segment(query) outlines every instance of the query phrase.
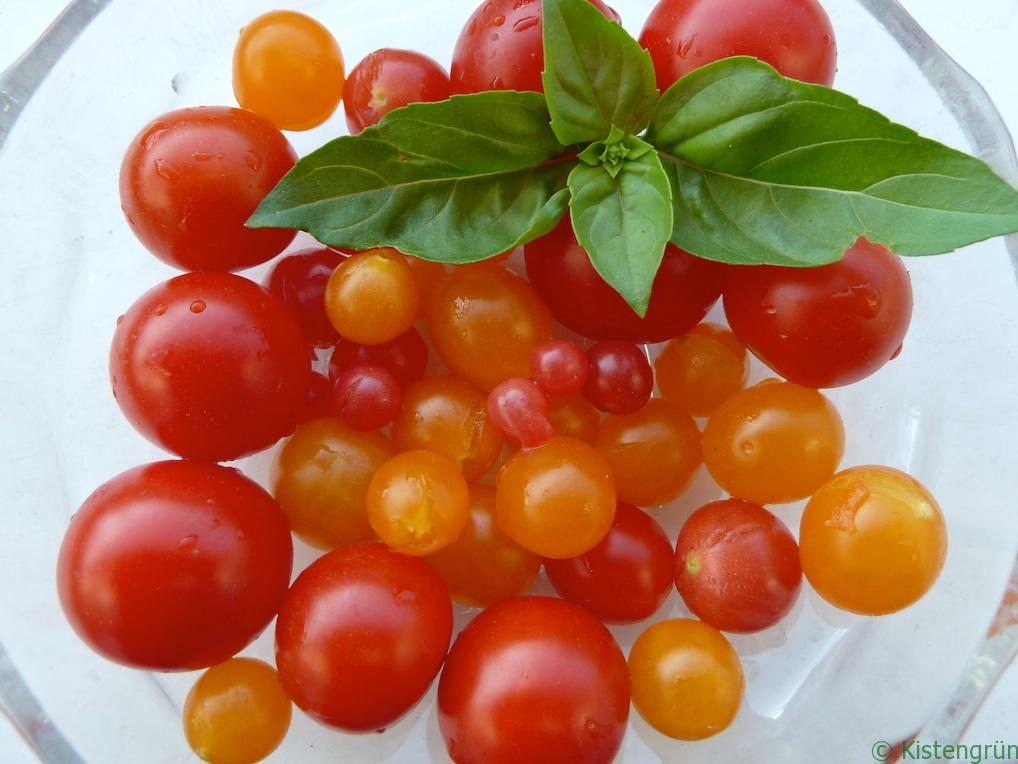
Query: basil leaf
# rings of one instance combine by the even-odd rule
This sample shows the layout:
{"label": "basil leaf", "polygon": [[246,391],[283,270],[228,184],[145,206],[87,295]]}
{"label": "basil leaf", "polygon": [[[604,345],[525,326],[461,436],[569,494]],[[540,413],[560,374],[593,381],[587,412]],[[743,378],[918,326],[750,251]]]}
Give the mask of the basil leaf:
{"label": "basil leaf", "polygon": [[579,242],[588,253],[592,264],[603,279],[614,288],[641,317],[646,313],[655,277],[671,234],[673,217],[669,180],[656,153],[648,150],[639,153],[637,158],[624,162],[615,176],[603,165],[593,166],[583,163],[576,165],[569,177],[571,215],[573,227]]}
{"label": "basil leaf", "polygon": [[646,128],[658,96],[653,65],[649,54],[617,23],[607,18],[587,0],[543,0],[542,13],[544,54],[545,58],[543,80],[553,131],[563,145],[592,142],[606,138],[614,124],[625,133],[635,134]]}
{"label": "basil leaf", "polygon": [[257,208],[247,224],[253,227],[278,227],[305,230],[325,245],[358,249],[386,246],[430,260],[459,263],[488,259],[550,231],[565,213],[568,201],[567,178],[573,162],[552,162],[566,153],[548,126],[549,116],[543,97],[539,93],[500,91],[457,96],[442,102],[414,104],[392,112],[378,124],[357,135],[338,138],[299,161]]}
{"label": "basil leaf", "polygon": [[1018,193],[981,161],[923,137],[834,90],[781,77],[773,68],[753,58],[725,59],[692,72],[673,85],[659,101],[647,138],[662,152],[675,195],[673,243],[704,258],[742,264],[816,265],[838,260],[861,233],[901,255],[940,254],[988,237],[1018,231]]}

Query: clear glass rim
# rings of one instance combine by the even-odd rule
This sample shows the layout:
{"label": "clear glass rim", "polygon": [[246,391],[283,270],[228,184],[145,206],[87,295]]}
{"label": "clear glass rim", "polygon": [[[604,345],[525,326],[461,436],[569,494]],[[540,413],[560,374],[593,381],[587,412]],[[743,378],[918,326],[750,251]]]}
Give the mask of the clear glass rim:
{"label": "clear glass rim", "polygon": [[[855,0],[881,24],[911,58],[951,111],[977,156],[986,162],[1002,177],[1018,188],[1018,164],[1013,139],[997,108],[981,84],[942,49],[896,0]],[[0,74],[0,150],[13,130],[22,111],[59,60],[90,23],[108,6],[111,0],[72,0],[29,49]],[[982,663],[984,670],[976,683],[968,669],[963,674],[955,692],[946,701],[942,711],[923,729],[923,740],[934,739],[944,743],[957,743],[994,685],[1018,651],[1018,606],[1014,598],[1005,597],[986,639],[969,661],[969,667]],[[0,710],[42,761],[75,764],[84,761],[45,712],[15,667],[0,640]],[[1004,238],[1018,283],[1018,234]],[[1018,592],[1018,559],[1008,589]],[[985,673],[987,659],[996,667],[991,677]]]}

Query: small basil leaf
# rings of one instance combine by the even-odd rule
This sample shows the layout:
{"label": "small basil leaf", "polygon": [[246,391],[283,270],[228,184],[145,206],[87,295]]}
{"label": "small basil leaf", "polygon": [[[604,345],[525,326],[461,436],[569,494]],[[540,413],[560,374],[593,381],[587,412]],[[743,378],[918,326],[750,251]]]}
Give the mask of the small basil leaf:
{"label": "small basil leaf", "polygon": [[539,93],[502,91],[456,96],[444,102],[414,104],[390,113],[382,122],[358,135],[338,138],[299,161],[264,200],[247,223],[253,227],[284,227],[308,231],[324,244],[355,249],[387,246],[430,260],[461,263],[487,259],[549,231],[565,213],[568,201],[567,176],[574,162],[562,161],[565,151],[549,128],[549,115],[543,97]]}
{"label": "small basil leaf", "polygon": [[597,272],[622,296],[638,315],[645,316],[655,277],[671,233],[673,217],[670,185],[658,155],[652,151],[645,151],[636,159],[623,162],[614,178],[604,166],[592,167],[583,163],[576,165],[569,177],[572,224],[578,240],[587,252]]}
{"label": "small basil leaf", "polygon": [[649,54],[617,23],[607,18],[587,0],[543,0],[542,10],[543,38],[545,55],[543,81],[554,133],[563,145],[598,141],[608,136],[613,124],[631,135],[646,128],[658,96],[653,66]]}
{"label": "small basil leaf", "polygon": [[838,260],[860,233],[902,255],[940,254],[988,237],[1018,231],[1018,193],[981,161],[923,137],[834,90],[781,77],[772,67],[753,58],[724,59],[687,74],[663,95],[655,112],[647,138],[662,152],[675,197],[673,243],[703,258],[745,264],[815,265]]}

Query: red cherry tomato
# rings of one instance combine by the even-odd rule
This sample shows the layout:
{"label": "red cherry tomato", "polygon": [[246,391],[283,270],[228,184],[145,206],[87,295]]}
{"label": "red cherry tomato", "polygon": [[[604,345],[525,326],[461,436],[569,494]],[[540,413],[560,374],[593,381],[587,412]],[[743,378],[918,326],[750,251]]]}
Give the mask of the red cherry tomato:
{"label": "red cherry tomato", "polygon": [[784,76],[830,86],[836,76],[837,52],[833,29],[825,11],[817,0],[660,0],[649,16],[639,38],[641,45],[650,52],[656,70],[659,89],[663,92],[682,76],[713,61],[732,56],[752,56],[771,64]]}
{"label": "red cherry tomato", "polygon": [[389,112],[412,103],[441,101],[450,97],[452,90],[449,76],[437,61],[419,52],[392,48],[383,48],[370,53],[350,72],[343,98],[347,124],[351,134],[356,134],[365,128],[377,123]]}
{"label": "red cherry tomato", "polygon": [[646,356],[640,348],[630,342],[616,341],[604,341],[593,345],[588,351],[590,373],[582,394],[601,411],[618,414],[630,414],[641,408],[650,398],[653,388],[653,373]]}
{"label": "red cherry tomato", "polygon": [[487,402],[487,410],[490,420],[508,440],[525,448],[533,448],[547,441],[552,435],[552,427],[548,417],[548,401],[543,391],[532,381],[519,378],[512,378],[498,384],[489,394]]}
{"label": "red cherry tomato", "polygon": [[182,457],[210,461],[231,460],[266,448],[293,431],[307,400],[310,371],[306,340],[291,312],[263,288],[239,276],[208,271],[181,275],[149,290],[130,307],[115,331],[110,356],[110,370],[114,395],[128,420],[150,441]]}
{"label": "red cherry tomato", "polygon": [[343,338],[337,342],[329,363],[329,375],[334,381],[339,375],[341,371],[358,366],[375,366],[383,368],[395,377],[400,387],[404,389],[423,378],[427,367],[429,353],[428,348],[418,331],[414,327],[391,341],[375,345],[363,345]]}
{"label": "red cherry tomato", "polygon": [[583,608],[571,603],[544,597],[524,597],[504,601],[488,608],[463,630],[450,651],[438,688],[438,720],[449,754],[457,764],[519,764],[530,761],[545,764],[607,764],[613,760],[622,742],[629,710],[629,680],[624,656],[607,629]]}
{"label": "red cherry tomato", "polygon": [[354,430],[370,431],[379,429],[393,420],[399,412],[402,396],[398,382],[393,375],[381,367],[373,366],[359,366],[340,372],[335,381],[332,392],[332,412]]}
{"label": "red cherry tomato", "polygon": [[802,578],[798,547],[789,529],[774,515],[759,505],[736,499],[728,499],[707,504],[692,514],[680,532],[675,557],[675,584],[689,609],[702,620],[720,630],[734,632],[754,632],[773,626],[789,612],[800,590]]}
{"label": "red cherry tomato", "polygon": [[300,423],[327,416],[331,410],[332,398],[332,382],[324,375],[313,371],[309,380],[307,399],[304,407],[299,415]]}
{"label": "red cherry tomato", "polygon": [[901,259],[882,246],[861,238],[837,263],[815,268],[791,268],[771,266],[731,268],[725,288],[725,312],[734,333],[764,362],[787,380],[810,387],[825,388],[847,385],[871,375],[899,353],[911,319],[913,298],[909,275]]}
{"label": "red cherry tomato", "polygon": [[667,247],[654,283],[653,293],[646,316],[640,319],[622,297],[597,274],[586,253],[576,241],[568,216],[551,233],[524,245],[527,273],[533,286],[542,297],[557,320],[582,336],[595,339],[615,339],[639,342],[661,342],[684,334],[703,319],[720,296],[726,266],[695,257],[671,245]]}
{"label": "red cherry tomato", "polygon": [[58,593],[65,614],[79,636],[102,656],[127,666],[161,671],[194,670],[220,663],[240,651],[266,627],[279,608],[289,582],[292,560],[292,543],[287,522],[278,504],[263,489],[235,470],[199,462],[164,461],[133,468],[108,481],[89,496],[72,519],[60,549],[57,570]]}
{"label": "red cherry tomato", "polygon": [[319,346],[325,346],[338,340],[339,336],[329,320],[325,310],[324,296],[327,281],[335,269],[347,256],[329,248],[314,248],[300,251],[285,257],[274,264],[264,283],[267,289],[290,308],[294,312],[310,343]]}
{"label": "red cherry tomato", "polygon": [[318,559],[296,579],[283,604],[276,624],[276,663],[285,691],[302,710],[324,723],[350,732],[380,731],[399,719],[421,698],[442,665],[452,632],[452,607],[447,587],[425,561],[392,552],[382,544],[368,543],[342,547]]}
{"label": "red cherry tomato", "polygon": [[295,152],[279,130],[268,121],[252,112],[224,107],[198,107],[169,112],[149,123],[129,145],[120,170],[120,202],[133,232],[150,251],[166,263],[184,270],[237,270],[264,263],[286,248],[295,235],[292,230],[247,228],[244,224],[264,197],[296,162]]}
{"label": "red cherry tomato", "polygon": [[[543,67],[543,53],[541,11],[541,0],[485,0],[470,17],[459,36],[454,50],[451,71],[453,91],[457,93],[469,93],[501,89],[544,92],[541,74]],[[590,0],[605,16],[615,21],[620,21],[619,15],[601,0]]]}
{"label": "red cherry tomato", "polygon": [[534,350],[531,373],[534,380],[548,395],[564,396],[579,392],[586,383],[590,373],[590,363],[583,349],[575,343],[567,340],[553,340]]}
{"label": "red cherry tomato", "polygon": [[610,623],[633,623],[647,618],[654,614],[670,592],[673,580],[674,555],[670,541],[661,526],[644,512],[629,504],[619,502],[613,524],[606,537],[595,547],[579,557],[559,560],[545,559],[545,569],[552,584],[560,596],[583,606],[599,618]]}

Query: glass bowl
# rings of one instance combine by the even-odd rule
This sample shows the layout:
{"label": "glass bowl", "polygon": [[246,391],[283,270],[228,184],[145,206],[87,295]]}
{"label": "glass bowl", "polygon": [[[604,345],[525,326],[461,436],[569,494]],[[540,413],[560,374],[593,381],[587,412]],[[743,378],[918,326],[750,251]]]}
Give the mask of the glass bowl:
{"label": "glass bowl", "polygon": [[[0,705],[45,761],[178,763],[191,757],[180,729],[180,707],[195,675],[158,675],[128,670],[102,660],[77,640],[60,612],[54,585],[55,556],[69,517],[93,487],[124,469],[166,456],[142,439],[121,416],[110,393],[105,360],[116,317],[146,288],[175,274],[135,241],[119,209],[117,175],[123,149],[140,127],[157,114],[187,105],[233,103],[229,77],[233,42],[242,24],[277,4],[275,0],[178,0],[172,3],[76,0],[28,55],[0,77],[0,236],[7,264],[0,288],[5,368],[0,406],[4,455],[0,467],[6,503],[0,516],[0,559],[5,572],[0,599]],[[848,424],[846,464],[881,463],[910,471],[929,486],[944,508],[951,538],[947,564],[935,589],[917,605],[898,615],[871,620],[836,612],[807,589],[786,621],[761,635],[734,637],[748,680],[745,706],[728,732],[705,742],[685,744],[665,739],[633,714],[620,761],[696,761],[720,764],[870,761],[874,742],[901,740],[930,722],[926,735],[956,740],[1015,647],[1015,590],[987,641],[983,641],[1009,580],[1018,547],[1013,449],[1018,369],[1018,298],[1011,241],[997,239],[942,258],[909,260],[916,296],[915,319],[902,356],[864,383],[830,392]],[[938,48],[893,0],[824,0],[837,31],[841,54],[837,86],[926,135],[979,154],[1014,183],[1018,174],[1011,140],[986,94]],[[289,4],[321,20],[336,34],[351,65],[377,46],[413,47],[448,63],[453,42],[476,0],[299,1]],[[383,735],[345,736],[296,713],[290,734],[272,760],[294,762],[447,761],[433,710],[434,687],[413,712]],[[686,496],[655,514],[673,535],[691,510],[721,493],[702,472]],[[302,154],[346,129],[340,115],[324,126],[289,136]],[[635,33],[651,8],[651,0],[617,0],[614,4]],[[264,482],[271,452],[243,461],[245,472]],[[272,660],[271,628],[245,652]],[[641,627],[613,629],[626,651]],[[685,613],[674,592],[657,617]],[[800,506],[775,509],[795,529]],[[315,555],[298,543],[298,570]],[[473,613],[457,608],[457,627]]]}

